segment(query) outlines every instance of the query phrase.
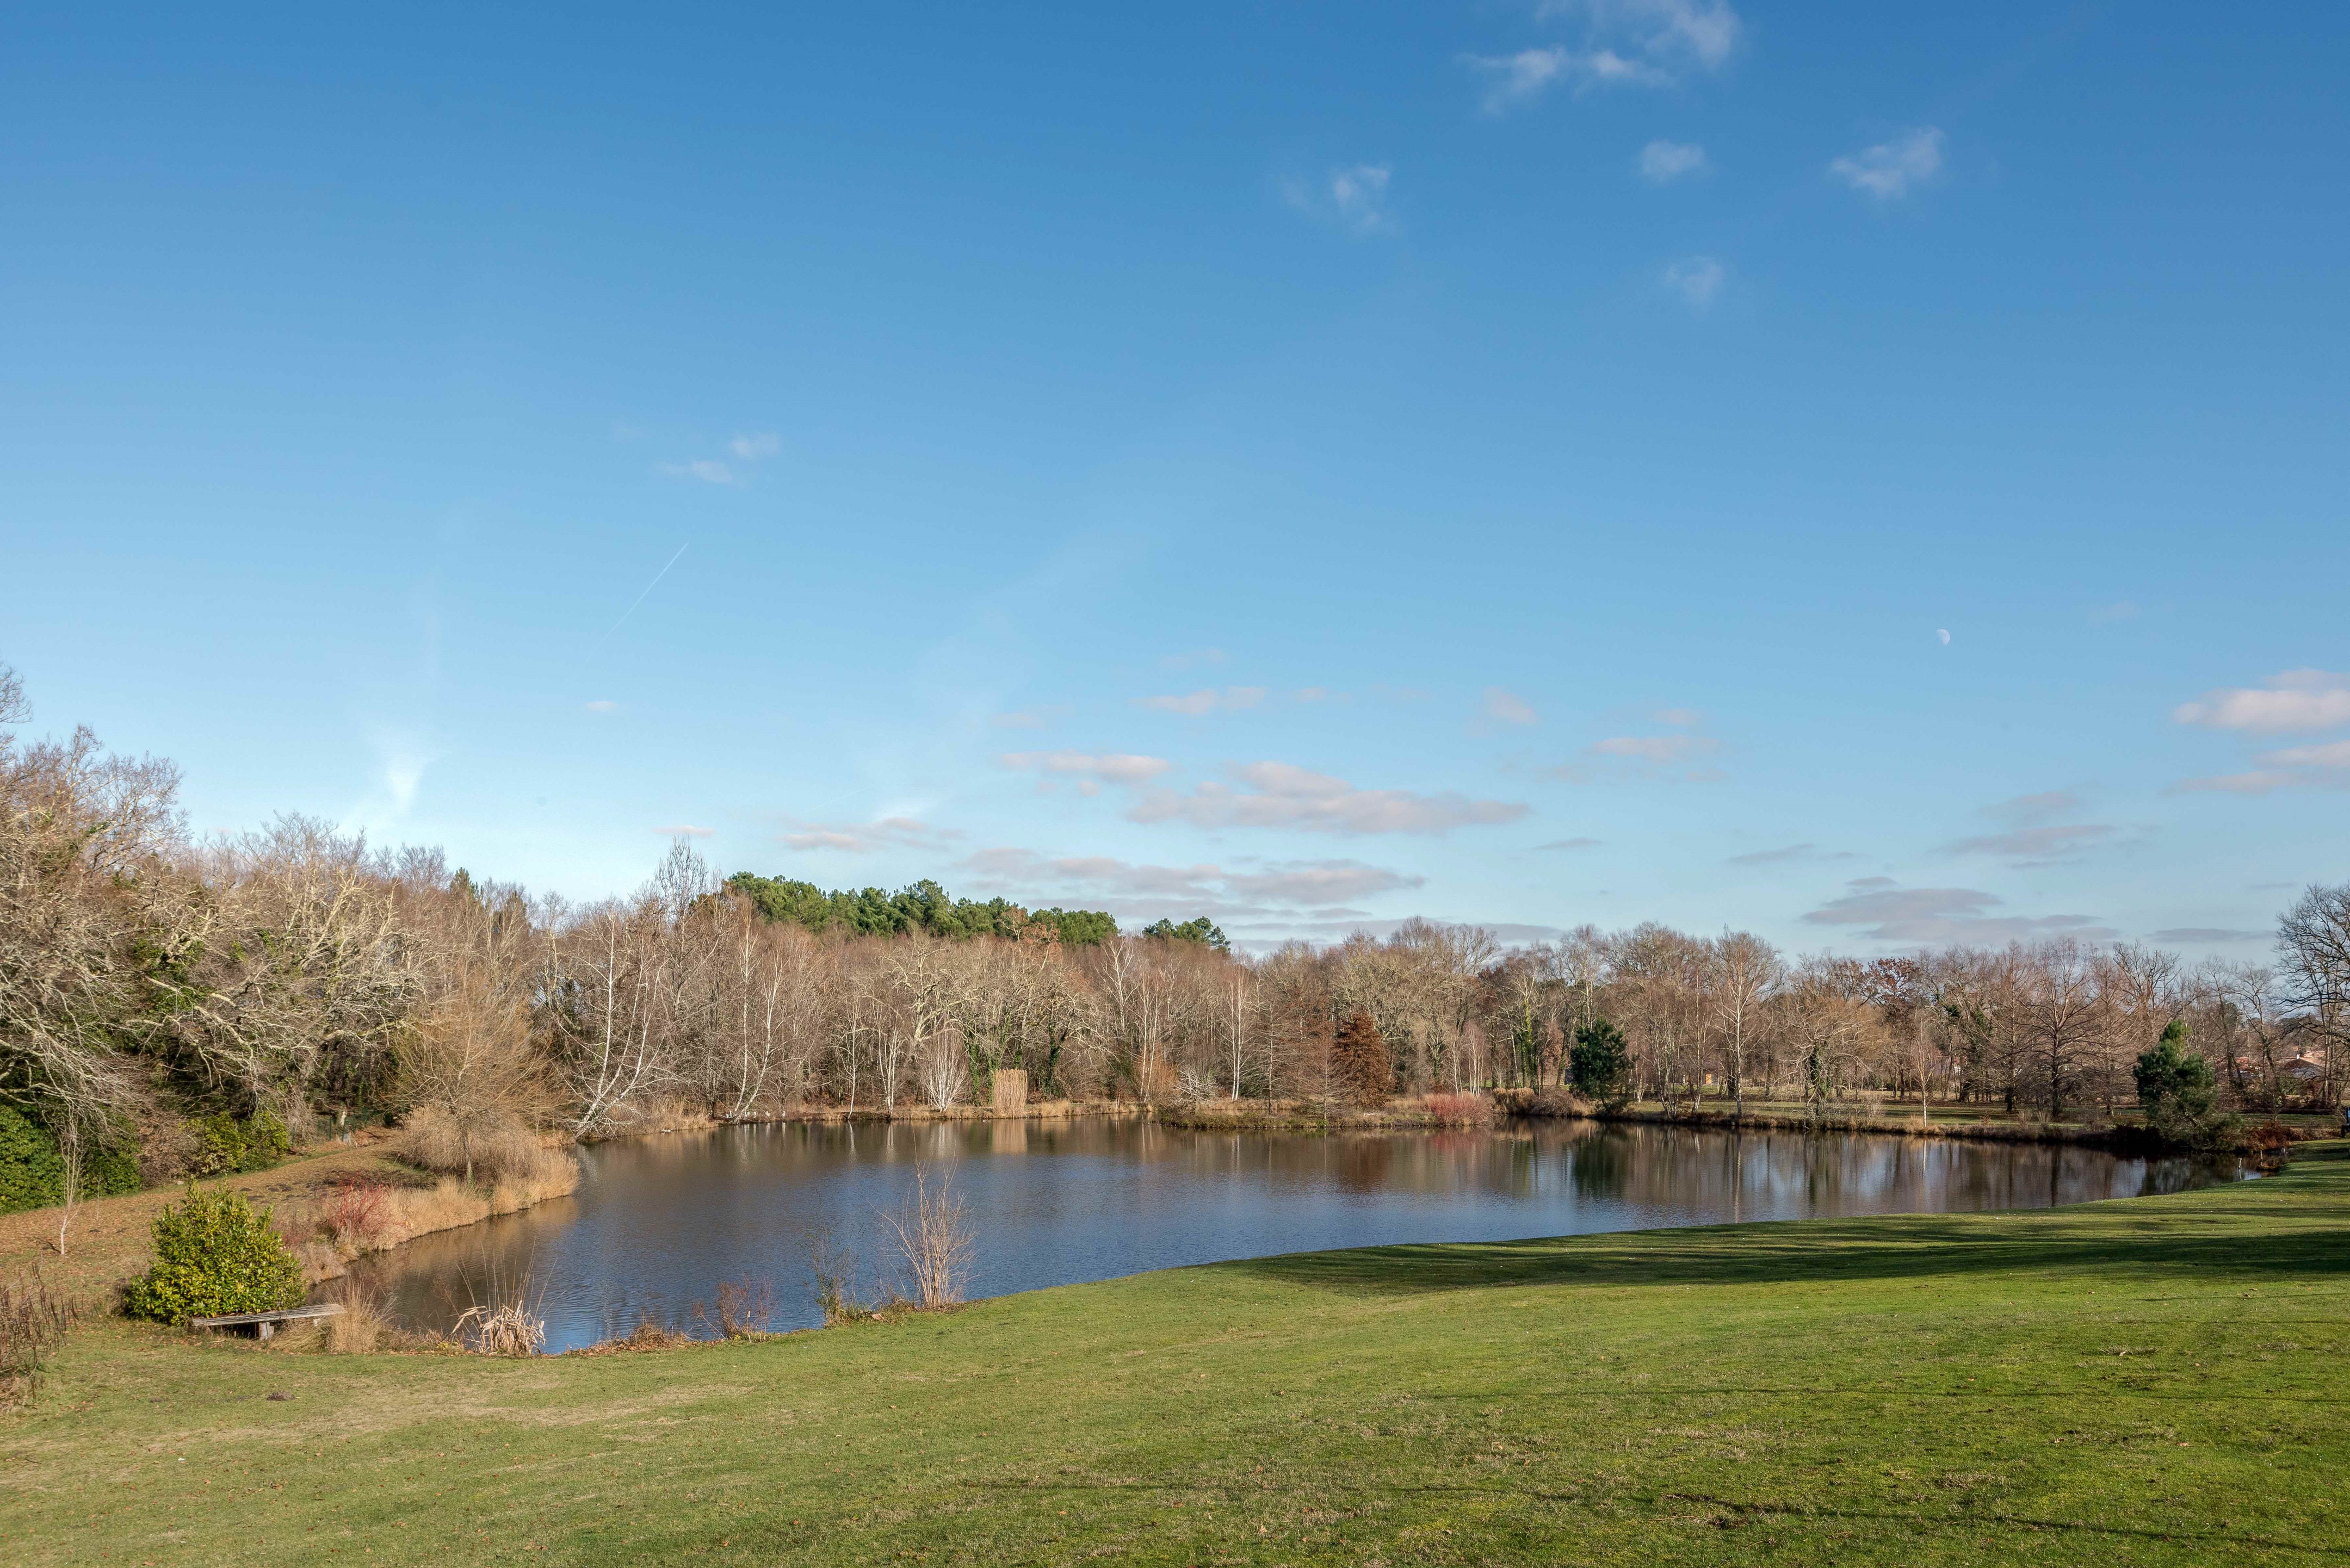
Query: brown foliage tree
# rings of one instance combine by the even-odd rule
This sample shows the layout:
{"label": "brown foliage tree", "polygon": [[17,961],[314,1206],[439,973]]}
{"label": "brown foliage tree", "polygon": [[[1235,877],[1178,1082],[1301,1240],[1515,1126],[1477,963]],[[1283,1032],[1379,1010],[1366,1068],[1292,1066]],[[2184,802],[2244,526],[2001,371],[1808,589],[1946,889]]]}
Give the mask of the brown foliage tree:
{"label": "brown foliage tree", "polygon": [[1394,1072],[1388,1046],[1369,1012],[1358,1010],[1345,1019],[1336,1029],[1333,1048],[1337,1075],[1345,1089],[1360,1106],[1374,1106],[1384,1104],[1394,1086]]}

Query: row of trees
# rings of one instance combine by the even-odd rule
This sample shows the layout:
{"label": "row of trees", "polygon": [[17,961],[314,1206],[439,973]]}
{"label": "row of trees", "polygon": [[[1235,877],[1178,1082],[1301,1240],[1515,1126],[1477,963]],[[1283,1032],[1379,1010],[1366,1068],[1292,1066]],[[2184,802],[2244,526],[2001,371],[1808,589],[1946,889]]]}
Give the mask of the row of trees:
{"label": "row of trees", "polygon": [[[2350,888],[2314,888],[2285,917],[2277,966],[2187,966],[2151,948],[2055,942],[1876,960],[1792,959],[1748,932],[1701,938],[1655,925],[1505,950],[1483,929],[1413,920],[1388,937],[1238,956],[1205,919],[1121,934],[1107,915],[953,900],[934,885],[850,894],[746,875],[720,885],[683,842],[634,897],[575,907],[451,870],[437,851],[381,852],[300,817],[231,842],[189,843],[168,763],[107,755],[89,734],[28,744],[0,730],[0,1098],[87,1148],[136,1149],[151,1176],[173,1172],[201,1116],[275,1116],[298,1134],[349,1113],[427,1108],[471,1148],[532,1121],[584,1134],[627,1129],[682,1105],[721,1117],[985,1100],[1000,1071],[1022,1068],[1040,1096],[1360,1098],[1374,1093],[1558,1086],[1573,1074],[1578,1039],[1613,1039],[1627,1092],[1649,1098],[1962,1100],[2059,1116],[2128,1103],[2135,1063],[2174,1025],[2233,1106],[2337,1101],[2350,1043]],[[22,720],[21,692],[6,679],[0,713]]]}

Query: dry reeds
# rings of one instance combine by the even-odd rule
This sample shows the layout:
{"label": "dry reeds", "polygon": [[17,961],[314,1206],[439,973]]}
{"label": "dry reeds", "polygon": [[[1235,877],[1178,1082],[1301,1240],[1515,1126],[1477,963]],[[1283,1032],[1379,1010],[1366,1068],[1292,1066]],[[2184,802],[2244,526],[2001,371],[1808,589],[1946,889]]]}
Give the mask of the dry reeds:
{"label": "dry reeds", "polygon": [[524,1358],[542,1353],[547,1334],[541,1305],[544,1292],[535,1287],[530,1272],[511,1276],[493,1269],[483,1292],[475,1292],[470,1280],[465,1282],[472,1303],[456,1316],[451,1329],[451,1339],[473,1354]]}
{"label": "dry reeds", "polygon": [[492,1185],[528,1174],[539,1166],[544,1152],[537,1137],[516,1116],[489,1115],[463,1120],[432,1107],[418,1107],[407,1116],[398,1147],[400,1157],[424,1169],[484,1180]]}
{"label": "dry reeds", "polygon": [[64,1338],[78,1314],[73,1302],[51,1286],[36,1270],[21,1280],[0,1285],[0,1408],[30,1398],[47,1356]]}
{"label": "dry reeds", "polygon": [[899,1215],[882,1215],[890,1231],[910,1288],[911,1300],[923,1310],[936,1310],[961,1303],[975,1257],[975,1242],[966,1207],[947,1176],[932,1189],[926,1170],[917,1168],[915,1189]]}
{"label": "dry reeds", "polygon": [[706,1331],[726,1340],[743,1340],[764,1335],[772,1320],[775,1303],[772,1283],[748,1280],[720,1282],[715,1304],[697,1301],[691,1307],[693,1319]]}
{"label": "dry reeds", "polygon": [[398,1332],[379,1292],[348,1282],[334,1296],[345,1310],[339,1314],[322,1320],[318,1348],[333,1354],[359,1354],[374,1352]]}

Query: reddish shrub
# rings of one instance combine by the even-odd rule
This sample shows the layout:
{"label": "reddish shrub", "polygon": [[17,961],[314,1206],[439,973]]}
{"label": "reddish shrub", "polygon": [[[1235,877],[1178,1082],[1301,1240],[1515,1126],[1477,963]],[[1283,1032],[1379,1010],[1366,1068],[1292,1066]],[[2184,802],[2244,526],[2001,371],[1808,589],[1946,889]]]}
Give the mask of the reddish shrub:
{"label": "reddish shrub", "polygon": [[1436,1092],[1426,1096],[1424,1104],[1431,1116],[1443,1122],[1481,1122],[1490,1118],[1492,1107],[1491,1100],[1484,1095],[1473,1093]]}
{"label": "reddish shrub", "polygon": [[319,1225],[336,1240],[361,1243],[374,1237],[385,1220],[389,1188],[381,1182],[361,1181],[340,1185],[328,1199],[319,1218]]}

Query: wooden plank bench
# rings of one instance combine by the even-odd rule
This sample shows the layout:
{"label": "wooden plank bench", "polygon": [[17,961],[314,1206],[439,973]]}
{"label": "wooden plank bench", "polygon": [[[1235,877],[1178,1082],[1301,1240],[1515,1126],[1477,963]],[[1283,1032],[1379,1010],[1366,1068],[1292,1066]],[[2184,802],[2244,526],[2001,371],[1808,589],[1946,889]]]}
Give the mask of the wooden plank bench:
{"label": "wooden plank bench", "polygon": [[261,1340],[270,1339],[279,1325],[292,1322],[312,1320],[341,1314],[345,1309],[341,1303],[328,1303],[269,1312],[191,1318],[190,1328],[211,1329],[252,1327]]}

